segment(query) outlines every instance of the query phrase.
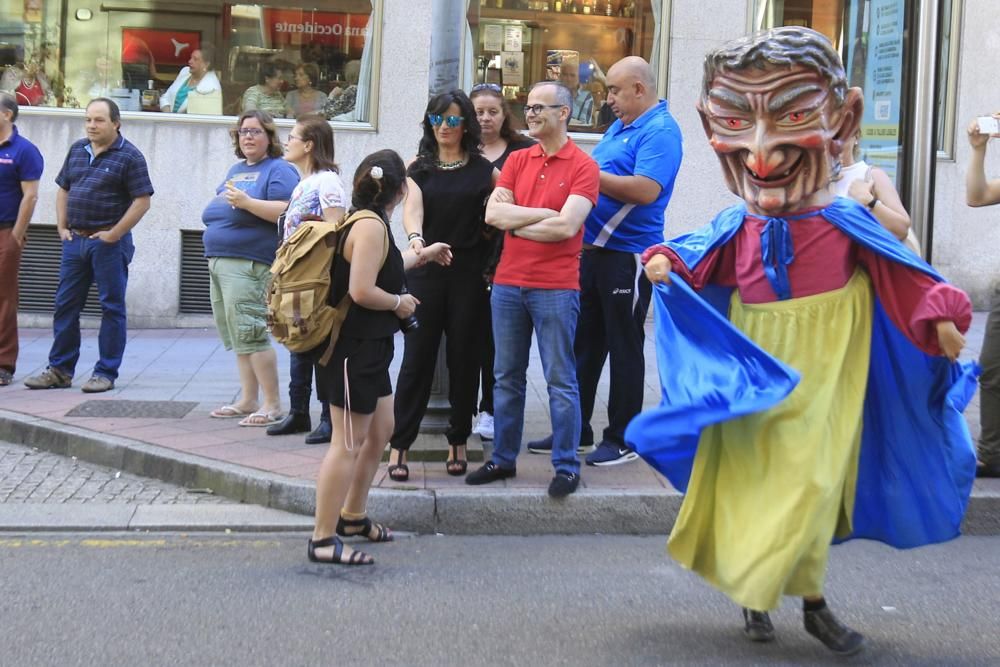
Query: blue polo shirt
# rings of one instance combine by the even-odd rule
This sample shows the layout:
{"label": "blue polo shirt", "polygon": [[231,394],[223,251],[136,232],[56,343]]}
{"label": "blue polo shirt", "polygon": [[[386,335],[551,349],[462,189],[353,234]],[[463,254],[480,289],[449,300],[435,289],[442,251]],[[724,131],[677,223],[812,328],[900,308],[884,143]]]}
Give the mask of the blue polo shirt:
{"label": "blue polo shirt", "polygon": [[110,147],[95,157],[89,139],[81,139],[73,144],[56,179],[57,186],[68,191],[67,226],[74,229],[93,229],[116,224],[136,198],[154,194],[144,155],[120,134]]}
{"label": "blue polo shirt", "polygon": [[627,126],[619,118],[609,128],[591,154],[601,171],[616,175],[641,175],[656,181],[662,188],[655,202],[645,205],[626,204],[602,193],[585,222],[584,243],[622,252],[640,253],[648,247],[664,241],[664,211],[670,199],[682,157],[682,137],[679,127],[669,112],[666,100],[661,100]]}
{"label": "blue polo shirt", "polygon": [[40,180],[44,166],[43,158],[39,150],[29,141],[19,135],[17,128],[13,125],[11,136],[0,145],[0,228],[14,227],[23,195],[21,182]]}

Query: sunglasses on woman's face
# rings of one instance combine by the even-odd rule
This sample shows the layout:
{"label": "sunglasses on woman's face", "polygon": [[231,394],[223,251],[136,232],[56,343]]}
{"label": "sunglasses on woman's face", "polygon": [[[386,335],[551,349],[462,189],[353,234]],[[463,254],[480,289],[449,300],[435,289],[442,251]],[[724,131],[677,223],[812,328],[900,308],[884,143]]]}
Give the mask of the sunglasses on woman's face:
{"label": "sunglasses on woman's face", "polygon": [[463,121],[463,116],[450,115],[445,117],[439,114],[428,114],[427,118],[430,124],[434,127],[440,126],[443,122],[450,128],[455,128],[461,125]]}

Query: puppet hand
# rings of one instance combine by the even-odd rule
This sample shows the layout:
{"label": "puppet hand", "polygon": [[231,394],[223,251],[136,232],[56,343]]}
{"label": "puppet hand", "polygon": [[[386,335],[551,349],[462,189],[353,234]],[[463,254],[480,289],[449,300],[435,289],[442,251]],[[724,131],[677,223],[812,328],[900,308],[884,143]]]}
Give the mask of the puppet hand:
{"label": "puppet hand", "polygon": [[666,255],[658,254],[650,258],[645,267],[645,274],[648,280],[655,285],[657,283],[670,284],[671,281],[669,275],[672,268],[670,260]]}
{"label": "puppet hand", "polygon": [[952,362],[956,361],[965,344],[965,338],[958,330],[954,322],[947,320],[940,320],[936,324],[939,346],[942,354]]}

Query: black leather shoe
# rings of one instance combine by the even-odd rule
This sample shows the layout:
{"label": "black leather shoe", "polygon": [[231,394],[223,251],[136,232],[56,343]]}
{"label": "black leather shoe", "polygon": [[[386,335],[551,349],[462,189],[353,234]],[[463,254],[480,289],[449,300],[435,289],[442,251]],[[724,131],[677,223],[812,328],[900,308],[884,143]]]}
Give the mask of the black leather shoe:
{"label": "black leather shoe", "polygon": [[310,415],[306,412],[290,411],[282,421],[267,428],[266,433],[269,435],[285,435],[304,432],[308,432],[312,430]]}
{"label": "black leather shoe", "polygon": [[489,483],[516,476],[516,468],[512,468],[508,469],[499,467],[491,461],[488,462],[476,470],[466,476],[465,480],[468,485],[480,485]]}
{"label": "black leather shoe", "polygon": [[771,642],[775,638],[773,625],[767,612],[752,610],[744,607],[742,611],[745,623],[745,633],[750,640],[754,642]]}
{"label": "black leather shoe", "polygon": [[988,465],[981,462],[977,462],[976,477],[979,478],[1000,478],[1000,464],[996,465]]}
{"label": "black leather shoe", "polygon": [[332,434],[332,427],[330,422],[322,419],[315,430],[314,430],[305,437],[305,444],[328,444],[331,442]]}
{"label": "black leather shoe", "polygon": [[575,492],[579,484],[580,476],[574,473],[559,472],[553,477],[548,488],[548,495],[553,498],[563,498]]}
{"label": "black leather shoe", "polygon": [[828,607],[814,611],[804,611],[804,626],[807,632],[817,638],[829,649],[839,655],[853,655],[864,648],[865,641],[863,636],[839,621]]}

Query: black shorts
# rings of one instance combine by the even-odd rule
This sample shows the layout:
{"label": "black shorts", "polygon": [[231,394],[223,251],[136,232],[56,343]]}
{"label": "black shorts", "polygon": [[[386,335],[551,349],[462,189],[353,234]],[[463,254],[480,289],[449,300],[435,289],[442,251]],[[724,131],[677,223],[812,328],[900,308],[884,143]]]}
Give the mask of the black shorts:
{"label": "black shorts", "polygon": [[374,413],[378,399],[393,394],[389,371],[389,367],[394,355],[393,337],[377,339],[364,339],[341,336],[338,340],[327,366],[317,366],[317,383],[323,383],[330,404],[347,409],[345,382],[345,366],[350,395],[349,407],[351,412],[361,414]]}

